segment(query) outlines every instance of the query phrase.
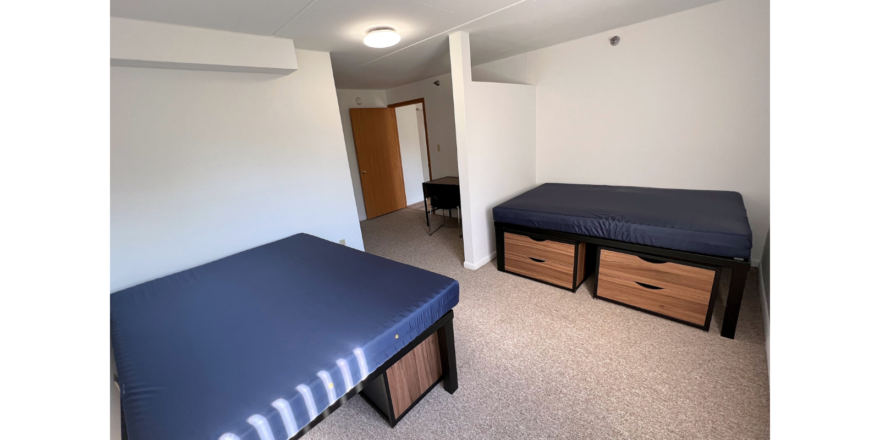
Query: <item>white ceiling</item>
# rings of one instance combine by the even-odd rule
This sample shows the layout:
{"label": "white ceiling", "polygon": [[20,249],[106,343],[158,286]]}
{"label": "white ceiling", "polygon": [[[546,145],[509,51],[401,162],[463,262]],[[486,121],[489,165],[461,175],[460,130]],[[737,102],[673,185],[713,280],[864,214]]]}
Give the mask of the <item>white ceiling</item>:
{"label": "white ceiling", "polygon": [[[349,89],[386,89],[449,72],[447,34],[457,30],[469,31],[471,35],[472,64],[477,65],[714,2],[719,0],[111,0],[111,16],[113,16],[263,35],[272,35],[293,39],[297,48],[330,51],[337,88]],[[376,26],[392,26],[402,35],[401,44],[385,49],[370,48],[361,43],[366,30]]]}

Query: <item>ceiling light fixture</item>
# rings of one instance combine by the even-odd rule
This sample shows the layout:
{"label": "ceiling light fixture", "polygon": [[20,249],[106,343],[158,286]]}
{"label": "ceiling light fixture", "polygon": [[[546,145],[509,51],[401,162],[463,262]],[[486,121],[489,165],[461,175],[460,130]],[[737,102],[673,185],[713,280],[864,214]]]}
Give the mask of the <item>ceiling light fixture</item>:
{"label": "ceiling light fixture", "polygon": [[393,46],[400,42],[401,38],[399,34],[393,29],[389,27],[383,27],[381,28],[375,28],[370,30],[363,40],[365,45],[375,48],[385,48]]}

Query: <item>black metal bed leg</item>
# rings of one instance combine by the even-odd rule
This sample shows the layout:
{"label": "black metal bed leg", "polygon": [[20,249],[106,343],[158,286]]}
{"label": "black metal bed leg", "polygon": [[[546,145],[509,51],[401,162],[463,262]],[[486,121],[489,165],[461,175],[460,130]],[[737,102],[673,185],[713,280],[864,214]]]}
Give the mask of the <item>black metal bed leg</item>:
{"label": "black metal bed leg", "polygon": [[496,254],[496,264],[498,270],[505,270],[505,260],[504,237],[504,232],[503,227],[496,223],[495,226]]}
{"label": "black metal bed leg", "polygon": [[724,319],[722,325],[721,336],[728,338],[733,339],[735,334],[736,329],[747,277],[750,267],[747,263],[733,267],[725,310]]}
{"label": "black metal bed leg", "polygon": [[121,440],[128,440],[127,428],[124,411],[122,408],[121,401],[121,397],[120,399],[120,408],[121,430]]}
{"label": "black metal bed leg", "polygon": [[451,318],[438,332],[441,363],[443,374],[443,384],[444,388],[448,393],[452,394],[457,390],[458,386],[457,367],[455,350],[453,321]]}

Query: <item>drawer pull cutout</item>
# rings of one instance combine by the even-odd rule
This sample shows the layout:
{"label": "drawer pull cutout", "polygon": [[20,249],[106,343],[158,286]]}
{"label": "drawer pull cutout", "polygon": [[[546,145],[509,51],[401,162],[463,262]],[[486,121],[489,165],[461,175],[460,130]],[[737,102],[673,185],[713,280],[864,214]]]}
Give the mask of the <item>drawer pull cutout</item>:
{"label": "drawer pull cutout", "polygon": [[539,242],[544,242],[548,240],[544,239],[541,239],[530,236],[526,236],[529,238],[534,241]]}
{"label": "drawer pull cutout", "polygon": [[665,264],[666,262],[667,261],[656,260],[643,257],[639,256],[636,256],[640,259],[646,262],[653,264]]}
{"label": "drawer pull cutout", "polygon": [[530,257],[527,257],[531,260],[539,263],[543,263],[546,261],[544,260],[538,259]]}
{"label": "drawer pull cutout", "polygon": [[647,284],[639,282],[637,282],[633,281],[638,285],[647,289],[654,290],[663,290],[663,288],[661,287],[654,286]]}

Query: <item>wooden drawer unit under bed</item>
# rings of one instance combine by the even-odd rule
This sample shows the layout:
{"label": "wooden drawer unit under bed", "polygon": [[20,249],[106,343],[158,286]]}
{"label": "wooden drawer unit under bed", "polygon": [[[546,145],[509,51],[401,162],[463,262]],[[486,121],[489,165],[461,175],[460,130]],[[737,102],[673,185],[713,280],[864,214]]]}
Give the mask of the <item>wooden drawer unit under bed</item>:
{"label": "wooden drawer unit under bed", "polygon": [[445,331],[441,329],[429,336],[387,369],[384,373],[367,384],[361,392],[362,396],[383,415],[387,418],[392,427],[396,425],[406,413],[440,382],[444,378],[443,363],[441,351],[440,332]]}
{"label": "wooden drawer unit under bed", "polygon": [[504,231],[504,270],[572,290],[576,289],[582,282],[585,276],[586,247],[585,243],[565,242],[537,236],[523,235]]}
{"label": "wooden drawer unit under bed", "polygon": [[596,296],[699,326],[708,329],[716,284],[717,270],[698,266],[600,248],[598,277],[596,289]]}

